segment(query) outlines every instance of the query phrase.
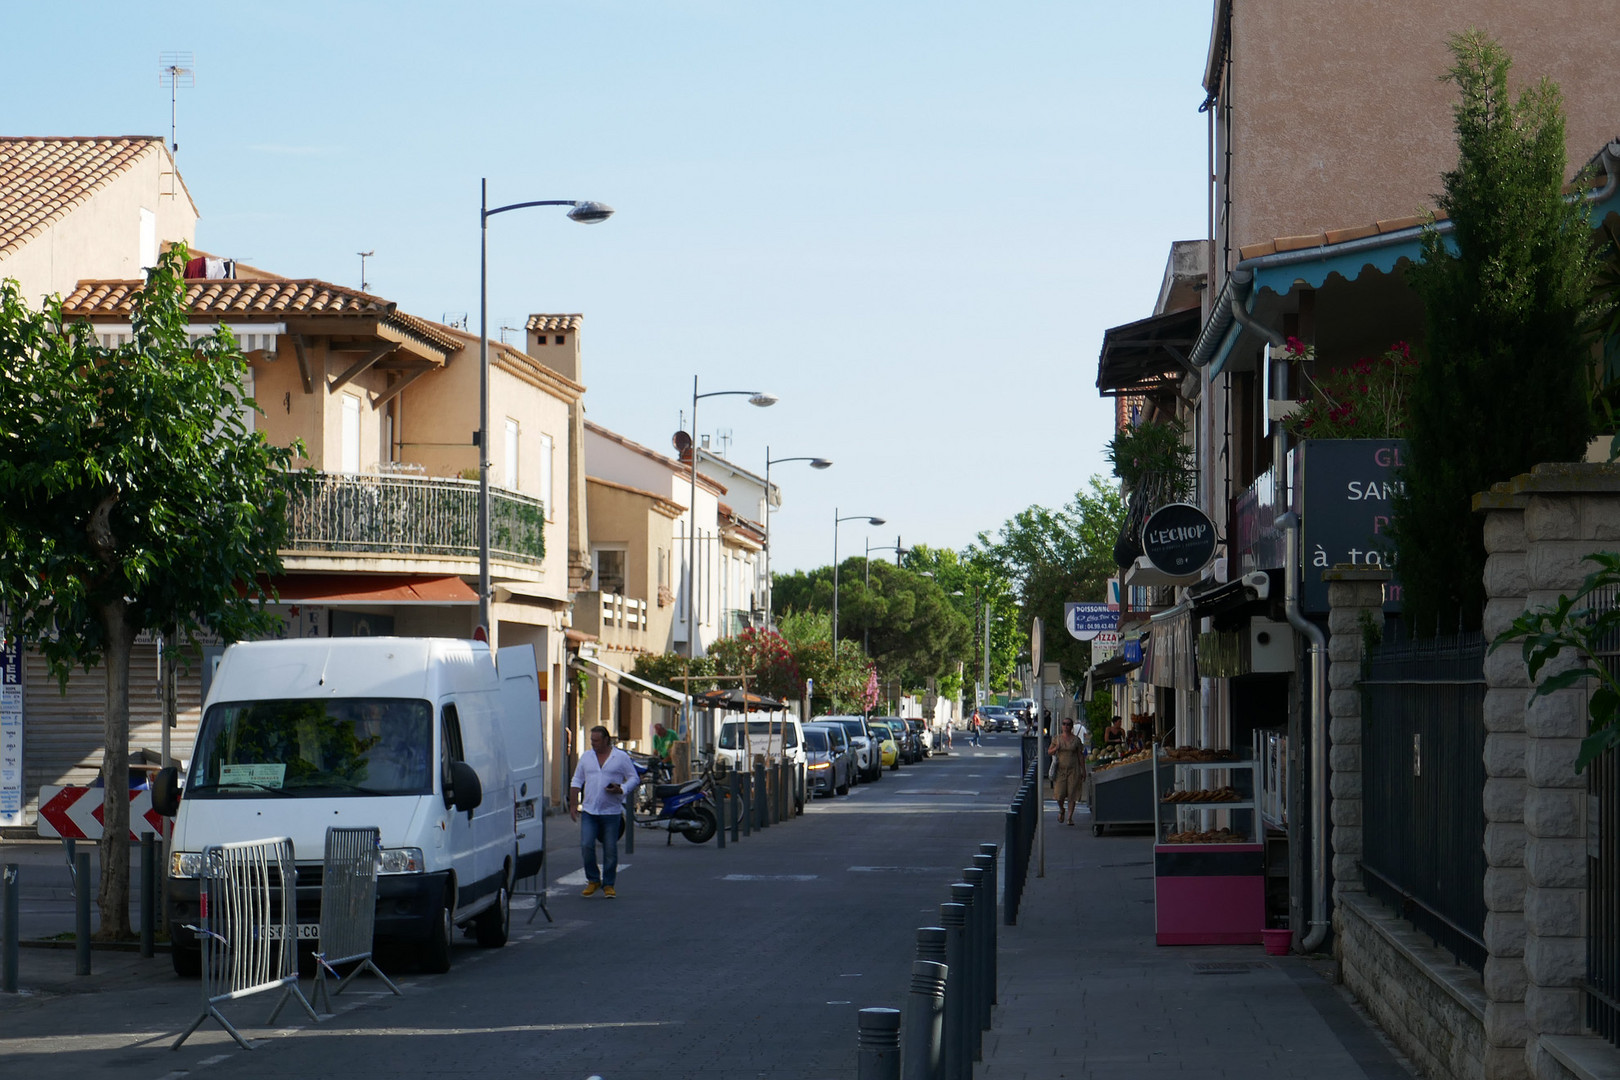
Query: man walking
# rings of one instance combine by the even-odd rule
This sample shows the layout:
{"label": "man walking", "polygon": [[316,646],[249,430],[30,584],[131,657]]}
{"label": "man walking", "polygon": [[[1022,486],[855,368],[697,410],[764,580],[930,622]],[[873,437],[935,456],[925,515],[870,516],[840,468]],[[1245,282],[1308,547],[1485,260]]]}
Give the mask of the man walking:
{"label": "man walking", "polygon": [[983,723],[981,714],[976,708],[970,721],[970,740],[972,745],[976,747],[981,746],[981,734]]}
{"label": "man walking", "polygon": [[[583,754],[570,782],[569,813],[572,820],[580,823],[582,860],[587,882],[582,895],[588,897],[601,890],[608,899],[616,897],[617,845],[623,826],[623,808],[627,797],[639,784],[639,776],[630,755],[613,746],[611,735],[605,727],[598,725],[589,730],[590,751]],[[602,863],[598,870],[597,849],[599,842],[602,848]]]}

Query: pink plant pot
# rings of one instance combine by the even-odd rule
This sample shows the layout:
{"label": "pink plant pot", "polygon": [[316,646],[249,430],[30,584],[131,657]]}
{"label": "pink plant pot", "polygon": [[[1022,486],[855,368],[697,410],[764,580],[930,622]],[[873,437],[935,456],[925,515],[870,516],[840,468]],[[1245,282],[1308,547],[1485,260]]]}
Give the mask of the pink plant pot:
{"label": "pink plant pot", "polygon": [[1289,954],[1291,950],[1291,929],[1264,929],[1262,933],[1263,945],[1267,955],[1281,956]]}

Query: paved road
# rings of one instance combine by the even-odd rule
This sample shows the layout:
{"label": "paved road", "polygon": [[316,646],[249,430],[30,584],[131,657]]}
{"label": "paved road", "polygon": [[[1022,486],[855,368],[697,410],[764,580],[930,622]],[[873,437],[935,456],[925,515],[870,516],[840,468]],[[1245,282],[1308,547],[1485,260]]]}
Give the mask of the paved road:
{"label": "paved road", "polygon": [[917,927],[938,923],[938,907],[981,841],[1000,841],[1003,812],[1017,782],[1018,740],[1001,735],[858,787],[849,797],[816,801],[804,817],[757,834],[723,851],[641,832],[635,854],[622,856],[618,899],[578,896],[577,830],[564,818],[551,820],[552,924],[515,910],[513,940],[505,949],[485,951],[463,942],[447,975],[398,972],[405,996],[397,999],[362,983],[339,998],[339,1015],[315,1026],[290,1007],[275,1028],[259,1027],[273,1002],[263,997],[227,1006],[226,1013],[260,1044],[254,1053],[241,1052],[216,1025],[205,1025],[178,1053],[167,1046],[200,1010],[198,983],[172,977],[166,962],[97,956],[98,975],[83,981],[71,977],[71,954],[23,950],[22,983],[35,992],[0,1002],[0,1071],[9,1076],[133,1077],[458,1076],[487,1073],[606,1080],[729,1080],[851,1078],[855,1073],[855,1013],[863,1006],[904,1004]]}

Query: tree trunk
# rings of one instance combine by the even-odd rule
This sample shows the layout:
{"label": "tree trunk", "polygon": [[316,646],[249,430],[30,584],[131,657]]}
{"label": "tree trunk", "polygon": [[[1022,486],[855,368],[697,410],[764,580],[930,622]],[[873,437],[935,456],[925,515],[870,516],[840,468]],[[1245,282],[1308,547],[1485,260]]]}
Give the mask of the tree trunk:
{"label": "tree trunk", "polygon": [[133,936],[129,915],[130,853],[129,832],[129,670],[133,636],[126,618],[127,605],[120,600],[104,605],[100,611],[107,641],[103,665],[106,678],[104,745],[102,772],[104,785],[103,835],[99,847],[101,873],[98,899],[101,925],[95,936],[102,940],[125,940]]}

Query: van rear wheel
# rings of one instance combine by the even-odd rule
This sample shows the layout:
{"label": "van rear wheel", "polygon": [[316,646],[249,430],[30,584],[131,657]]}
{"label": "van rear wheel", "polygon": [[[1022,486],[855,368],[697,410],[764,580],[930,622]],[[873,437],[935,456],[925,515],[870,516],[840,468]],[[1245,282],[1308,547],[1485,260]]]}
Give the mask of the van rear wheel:
{"label": "van rear wheel", "polygon": [[500,888],[495,904],[478,916],[475,922],[475,934],[477,942],[481,947],[496,948],[504,946],[508,942],[510,926],[510,891],[504,883]]}

